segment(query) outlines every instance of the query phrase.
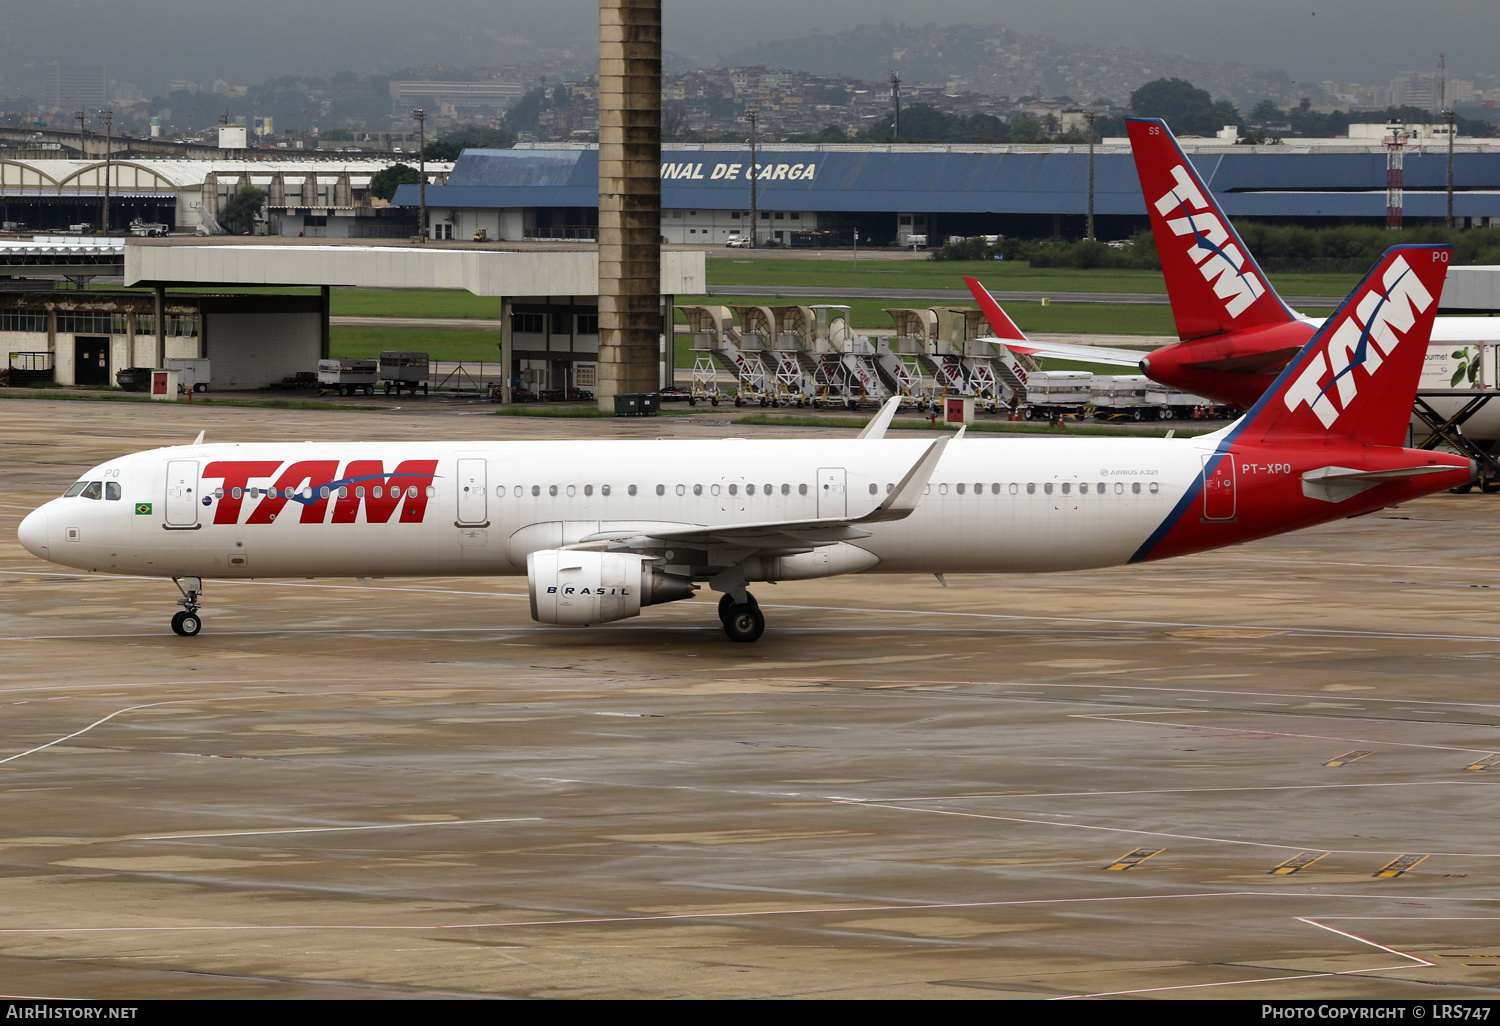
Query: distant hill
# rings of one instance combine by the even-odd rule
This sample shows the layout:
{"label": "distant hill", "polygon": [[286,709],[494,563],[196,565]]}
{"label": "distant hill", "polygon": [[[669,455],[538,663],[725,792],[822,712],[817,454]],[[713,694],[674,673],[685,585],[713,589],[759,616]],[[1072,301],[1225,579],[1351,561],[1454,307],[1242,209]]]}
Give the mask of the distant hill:
{"label": "distant hill", "polygon": [[1298,86],[1282,71],[1257,72],[1240,66],[1206,63],[1181,55],[1096,46],[1063,44],[1049,37],[1024,35],[997,24],[912,26],[887,20],[833,34],[817,33],[797,38],[767,42],[723,55],[717,63],[721,67],[761,66],[881,82],[894,70],[899,71],[905,84],[955,84],[973,91],[1004,96],[1068,97],[1083,103],[1103,97],[1123,105],[1134,90],[1149,81],[1165,77],[1184,78],[1218,98],[1228,97],[1244,110],[1265,97],[1281,103],[1296,103]]}

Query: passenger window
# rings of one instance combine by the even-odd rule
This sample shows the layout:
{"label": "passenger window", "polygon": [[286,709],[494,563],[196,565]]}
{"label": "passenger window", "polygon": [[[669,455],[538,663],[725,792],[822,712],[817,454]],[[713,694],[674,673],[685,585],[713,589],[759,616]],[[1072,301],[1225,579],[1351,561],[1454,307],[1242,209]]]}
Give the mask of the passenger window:
{"label": "passenger window", "polygon": [[1123,484],[1119,482],[1114,483],[1114,491],[1116,495],[1123,494],[1124,488]]}
{"label": "passenger window", "polygon": [[965,483],[960,482],[956,484],[956,493],[960,495],[965,494]]}
{"label": "passenger window", "polygon": [[1159,491],[1159,484],[1156,482],[1151,482],[1149,485],[1149,490],[1151,494],[1157,494]]}
{"label": "passenger window", "polygon": [[70,486],[63,497],[77,497],[84,489],[88,483],[84,481],[79,481]]}
{"label": "passenger window", "polygon": [[874,495],[878,495],[878,485],[872,482],[869,486],[869,494]]}
{"label": "passenger window", "polygon": [[890,483],[886,484],[885,491],[888,495],[892,493],[894,489],[894,484]]}
{"label": "passenger window", "polygon": [[769,496],[773,494],[773,486],[770,484],[765,484],[763,487],[763,491],[765,495]]}
{"label": "passenger window", "polygon": [[1018,494],[1019,488],[1017,483],[1013,482],[1009,484],[1009,493],[1013,495]]}
{"label": "passenger window", "polygon": [[798,485],[798,491],[799,495],[806,496],[808,493],[808,486],[804,483]]}
{"label": "passenger window", "polygon": [[732,496],[737,494],[738,488],[737,484],[732,483],[728,485],[728,493]]}
{"label": "passenger window", "polygon": [[97,500],[101,498],[102,494],[102,482],[96,481],[88,483],[81,493],[83,498]]}
{"label": "passenger window", "polygon": [[214,499],[221,499],[225,496],[222,487],[215,489],[213,495]]}
{"label": "passenger window", "polygon": [[685,495],[686,488],[683,484],[678,484],[675,489],[676,495],[681,496]]}
{"label": "passenger window", "polygon": [[105,482],[105,496],[106,500],[117,501],[121,498],[121,487],[119,483],[114,481]]}
{"label": "passenger window", "polygon": [[634,483],[628,486],[627,491],[629,496],[635,496],[637,493],[637,487]]}
{"label": "passenger window", "polygon": [[320,499],[327,499],[330,495],[330,489],[327,485],[319,487],[319,495]]}
{"label": "passenger window", "polygon": [[665,486],[661,484],[657,484],[655,491],[658,496],[665,496]]}
{"label": "passenger window", "polygon": [[569,485],[566,489],[566,493],[568,497],[575,497],[576,493],[575,486]]}
{"label": "passenger window", "polygon": [[1141,491],[1141,486],[1139,482],[1131,482],[1131,490],[1133,494],[1139,494]]}
{"label": "passenger window", "polygon": [[557,496],[558,492],[558,488],[555,484],[548,487],[548,494],[553,497]]}
{"label": "passenger window", "polygon": [[720,486],[717,484],[712,484],[710,487],[710,494],[716,496],[720,494]]}
{"label": "passenger window", "polygon": [[1071,488],[1071,483],[1067,482],[1063,482],[1061,485],[1061,493],[1067,495],[1065,494],[1070,494]]}
{"label": "passenger window", "polygon": [[539,485],[533,485],[531,489],[531,493],[533,497],[539,497],[541,492]]}
{"label": "passenger window", "polygon": [[[413,485],[408,487],[407,493],[409,498],[416,498],[418,495],[418,487]],[[310,488],[309,490],[309,496],[310,494]]]}
{"label": "passenger window", "polygon": [[780,490],[782,495],[790,495],[790,487],[787,483],[782,483]]}
{"label": "passenger window", "polygon": [[602,496],[607,497],[611,494],[611,490],[610,485],[606,484],[602,485],[600,490]]}
{"label": "passenger window", "polygon": [[430,485],[425,488],[425,493],[428,498],[432,498],[436,496],[436,490],[435,486]]}
{"label": "passenger window", "polygon": [[593,485],[584,485],[584,493],[585,497],[590,497],[593,493]]}
{"label": "passenger window", "polygon": [[754,495],[756,490],[756,486],[752,483],[746,485],[746,494],[750,496]]}
{"label": "passenger window", "polygon": [[701,496],[703,493],[703,486],[700,484],[695,484],[693,487],[693,494],[696,496]]}
{"label": "passenger window", "polygon": [[[371,494],[373,498],[381,498],[383,495],[383,490],[382,486],[373,486]],[[275,497],[275,489],[271,489],[271,493],[272,497]]]}
{"label": "passenger window", "polygon": [[1045,494],[1052,494],[1054,486],[1052,482],[1044,483],[1043,488]]}
{"label": "passenger window", "polygon": [[1035,483],[1028,482],[1026,485],[1026,490],[1027,494],[1035,494],[1036,488]]}
{"label": "passenger window", "polygon": [[502,485],[496,486],[496,493],[497,497],[504,497],[506,493],[506,487]]}

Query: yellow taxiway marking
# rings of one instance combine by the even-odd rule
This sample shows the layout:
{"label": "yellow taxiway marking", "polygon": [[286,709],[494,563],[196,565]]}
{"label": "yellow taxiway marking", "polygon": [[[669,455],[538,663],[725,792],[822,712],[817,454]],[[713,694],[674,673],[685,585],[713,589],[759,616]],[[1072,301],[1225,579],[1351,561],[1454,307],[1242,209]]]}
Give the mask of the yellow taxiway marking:
{"label": "yellow taxiway marking", "polygon": [[1475,771],[1485,770],[1500,764],[1500,754],[1491,754],[1477,760],[1465,767],[1466,770]]}
{"label": "yellow taxiway marking", "polygon": [[1395,878],[1418,865],[1429,857],[1429,855],[1406,854],[1399,857],[1389,863],[1372,876],[1376,878]]}
{"label": "yellow taxiway marking", "polygon": [[1374,754],[1374,750],[1355,750],[1343,754],[1323,764],[1326,767],[1338,767]]}
{"label": "yellow taxiway marking", "polygon": [[1128,853],[1104,868],[1111,871],[1122,871],[1127,870],[1164,851],[1163,849],[1138,848]]}
{"label": "yellow taxiway marking", "polygon": [[1312,852],[1304,851],[1280,864],[1271,870],[1269,875],[1290,875],[1317,862],[1326,856],[1329,852]]}

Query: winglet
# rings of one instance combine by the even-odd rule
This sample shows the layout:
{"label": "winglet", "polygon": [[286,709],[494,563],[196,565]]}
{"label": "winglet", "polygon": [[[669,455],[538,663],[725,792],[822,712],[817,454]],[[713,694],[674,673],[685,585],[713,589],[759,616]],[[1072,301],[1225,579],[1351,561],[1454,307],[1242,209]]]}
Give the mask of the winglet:
{"label": "winglet", "polygon": [[876,440],[883,438],[901,404],[901,397],[897,396],[890,399],[860,432],[857,438]]}
{"label": "winglet", "polygon": [[193,445],[197,445],[203,443],[205,436],[207,429],[200,431],[194,440]]}
{"label": "winglet", "polygon": [[989,292],[975,277],[964,276],[963,279],[979,305],[996,336],[1001,339],[1025,341],[1026,337],[1008,316]]}
{"label": "winglet", "polygon": [[881,504],[869,514],[856,519],[853,523],[873,523],[904,519],[914,512],[948,443],[952,440],[952,436],[945,436],[936,440],[906,474]]}

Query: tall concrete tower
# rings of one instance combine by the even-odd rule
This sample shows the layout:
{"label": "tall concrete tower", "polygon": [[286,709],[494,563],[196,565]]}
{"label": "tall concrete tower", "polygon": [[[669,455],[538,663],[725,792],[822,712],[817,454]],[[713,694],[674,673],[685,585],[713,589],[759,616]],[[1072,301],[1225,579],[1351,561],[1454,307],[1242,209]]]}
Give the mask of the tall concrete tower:
{"label": "tall concrete tower", "polygon": [[661,30],[661,0],[601,0],[599,99],[599,406],[608,413],[613,411],[613,396],[620,393],[655,392],[659,386],[659,339],[664,329],[660,290]]}

